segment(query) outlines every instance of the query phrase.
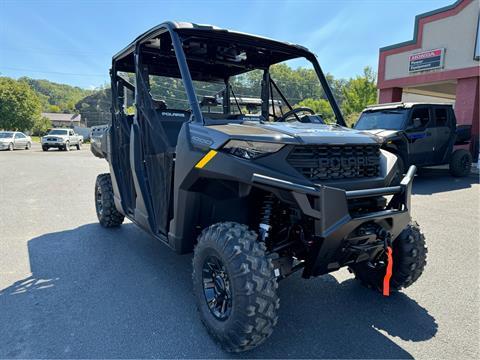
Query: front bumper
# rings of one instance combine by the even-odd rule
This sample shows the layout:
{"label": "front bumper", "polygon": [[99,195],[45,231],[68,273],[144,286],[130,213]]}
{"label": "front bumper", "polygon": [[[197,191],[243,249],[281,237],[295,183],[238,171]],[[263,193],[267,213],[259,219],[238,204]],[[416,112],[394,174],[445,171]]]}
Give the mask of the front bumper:
{"label": "front bumper", "polygon": [[[360,227],[367,224],[372,224],[387,231],[393,240],[404,230],[410,221],[410,211],[412,184],[416,170],[416,166],[411,166],[399,186],[348,191],[341,189],[325,186],[307,186],[257,174],[253,175],[252,182],[261,187],[275,188],[283,192],[288,192],[305,215],[314,219],[315,227],[314,244],[305,263],[304,277],[319,275],[330,272],[352,263],[367,260],[381,249],[382,243],[379,239],[370,235],[363,238],[351,235]],[[354,199],[379,197],[382,196],[392,196],[385,208],[381,211],[352,215],[349,210],[348,202]]]}
{"label": "front bumper", "polygon": [[0,150],[5,150],[9,148],[9,143],[0,142]]}
{"label": "front bumper", "polygon": [[61,142],[42,142],[42,147],[51,148],[60,148],[65,146],[65,143]]}

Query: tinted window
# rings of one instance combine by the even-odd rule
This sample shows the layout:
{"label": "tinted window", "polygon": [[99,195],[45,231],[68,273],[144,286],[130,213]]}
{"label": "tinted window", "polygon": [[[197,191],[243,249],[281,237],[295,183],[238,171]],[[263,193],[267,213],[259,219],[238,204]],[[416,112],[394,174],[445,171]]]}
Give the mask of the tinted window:
{"label": "tinted window", "polygon": [[436,127],[449,127],[448,118],[448,114],[447,109],[443,108],[438,108],[436,109],[435,110],[435,121]]}
{"label": "tinted window", "polygon": [[428,124],[430,121],[429,109],[427,108],[415,108],[412,113],[411,122],[411,123],[414,127],[415,130],[422,129],[426,128]]}
{"label": "tinted window", "polygon": [[74,134],[73,130],[72,132],[71,130],[69,133],[70,136],[73,136]]}
{"label": "tinted window", "polygon": [[23,139],[21,138],[25,138],[25,135],[21,133],[16,133],[16,138]]}
{"label": "tinted window", "polygon": [[355,129],[360,130],[382,129],[391,130],[401,130],[404,125],[405,116],[406,112],[402,109],[392,109],[388,110],[369,111],[362,113],[360,118],[355,125]]}
{"label": "tinted window", "polygon": [[67,135],[68,133],[68,131],[66,130],[58,129],[54,129],[49,132],[49,135]]}
{"label": "tinted window", "polygon": [[11,132],[0,132],[0,138],[9,138],[13,137],[13,133]]}

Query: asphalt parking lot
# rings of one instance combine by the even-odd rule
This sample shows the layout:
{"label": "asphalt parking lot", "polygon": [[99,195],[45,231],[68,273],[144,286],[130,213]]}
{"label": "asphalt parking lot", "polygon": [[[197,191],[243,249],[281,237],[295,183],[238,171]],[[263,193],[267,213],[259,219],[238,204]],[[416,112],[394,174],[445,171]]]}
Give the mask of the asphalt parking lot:
{"label": "asphalt parking lot", "polygon": [[221,351],[209,337],[198,318],[191,289],[191,255],[178,256],[127,221],[120,229],[105,230],[97,223],[93,199],[93,189],[96,175],[108,171],[107,162],[93,157],[86,146],[80,151],[44,153],[36,143],[31,151],[0,152],[0,358],[229,358],[473,358],[479,358],[479,193],[478,176],[455,180],[444,170],[425,170],[414,180],[413,215],[422,227],[429,248],[427,268],[422,278],[409,289],[388,298],[360,286],[346,270],[307,281],[295,275],[280,283],[281,310],[279,322],[267,343],[250,352],[232,356]]}

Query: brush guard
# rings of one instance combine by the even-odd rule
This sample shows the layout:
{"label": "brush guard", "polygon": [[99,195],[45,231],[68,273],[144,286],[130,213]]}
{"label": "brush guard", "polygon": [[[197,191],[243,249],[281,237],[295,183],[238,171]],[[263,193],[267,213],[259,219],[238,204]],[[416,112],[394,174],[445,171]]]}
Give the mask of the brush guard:
{"label": "brush guard", "polygon": [[[252,182],[260,186],[278,190],[284,193],[288,192],[304,215],[314,218],[314,243],[305,262],[303,277],[316,276],[336,270],[352,261],[358,262],[367,260],[376,252],[372,250],[371,255],[354,257],[354,260],[345,260],[345,249],[355,250],[354,245],[349,237],[356,229],[367,224],[375,224],[382,230],[386,231],[391,239],[395,239],[407,226],[411,219],[410,214],[412,185],[416,167],[412,165],[398,186],[347,191],[341,189],[319,185],[308,186],[258,174],[253,175]],[[393,196],[383,210],[357,215],[351,215],[348,209],[348,201],[353,199],[381,197],[379,196]],[[377,235],[378,244],[370,244],[380,250],[385,250],[383,238]],[[361,253],[365,253],[364,249],[356,249]]]}

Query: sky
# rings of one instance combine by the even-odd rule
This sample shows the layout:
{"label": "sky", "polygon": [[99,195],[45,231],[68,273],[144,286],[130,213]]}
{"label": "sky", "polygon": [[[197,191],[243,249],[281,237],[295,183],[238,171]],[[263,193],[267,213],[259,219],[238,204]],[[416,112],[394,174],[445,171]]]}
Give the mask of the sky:
{"label": "sky", "polygon": [[130,1],[82,0],[40,1],[0,0],[0,76],[20,77],[25,76],[88,88],[95,88],[108,83],[108,73],[113,55],[127,45],[139,34],[164,21],[173,20],[215,25],[224,28],[265,36],[306,46],[317,55],[324,72],[331,73],[336,78],[349,78],[361,74],[365,66],[371,66],[376,72],[378,65],[378,52],[380,47],[413,39],[414,16],[451,4],[456,0],[315,0],[266,1],[238,0],[158,1]]}

